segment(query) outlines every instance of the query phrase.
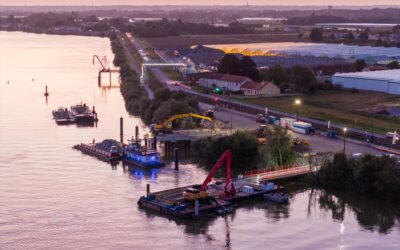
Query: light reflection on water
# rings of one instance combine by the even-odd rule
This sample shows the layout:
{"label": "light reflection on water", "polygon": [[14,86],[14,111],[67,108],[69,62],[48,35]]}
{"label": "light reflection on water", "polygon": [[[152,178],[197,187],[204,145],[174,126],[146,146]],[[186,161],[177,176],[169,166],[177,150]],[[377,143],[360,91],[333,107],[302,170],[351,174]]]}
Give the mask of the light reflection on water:
{"label": "light reflection on water", "polygon": [[[233,214],[226,217],[216,217],[206,221],[191,221],[173,220],[139,209],[136,203],[139,197],[145,193],[147,183],[151,183],[151,190],[156,191],[201,182],[207,174],[204,170],[190,163],[182,163],[179,172],[174,171],[172,162],[165,169],[147,170],[125,167],[121,164],[114,167],[70,148],[76,143],[109,138],[119,138],[119,117],[125,117],[125,139],[134,134],[134,127],[139,124],[142,134],[147,130],[138,118],[128,116],[118,88],[97,88],[97,68],[91,61],[93,54],[112,56],[108,39],[86,37],[58,36],[0,32],[0,246],[5,249],[16,248],[21,249],[66,248],[203,249],[333,249],[341,247],[354,249],[371,248],[399,248],[399,215],[395,213],[396,207],[374,203],[364,199],[338,198],[319,191],[293,189],[289,206],[280,206],[260,200],[241,205]],[[60,106],[68,106],[82,101],[96,108],[100,120],[97,127],[57,126],[52,119],[50,111]],[[45,84],[49,86],[50,95],[47,104],[43,96]]]}

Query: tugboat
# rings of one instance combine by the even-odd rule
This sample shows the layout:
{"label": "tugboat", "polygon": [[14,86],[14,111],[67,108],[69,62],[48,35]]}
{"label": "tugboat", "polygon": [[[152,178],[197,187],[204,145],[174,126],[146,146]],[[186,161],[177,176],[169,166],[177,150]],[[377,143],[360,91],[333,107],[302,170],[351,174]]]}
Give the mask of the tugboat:
{"label": "tugboat", "polygon": [[72,113],[66,108],[61,107],[57,109],[52,111],[53,117],[57,124],[59,125],[63,125],[68,124],[75,123],[75,119]]}
{"label": "tugboat", "polygon": [[129,144],[127,146],[124,150],[124,152],[122,156],[122,160],[127,163],[130,164],[141,167],[161,167],[165,166],[165,163],[161,161],[160,156],[160,155],[156,150],[147,148],[147,147],[141,145],[139,140],[128,140]]}
{"label": "tugboat", "polygon": [[71,106],[71,111],[77,123],[94,123],[95,121],[95,112],[94,112],[85,104],[76,104],[78,105]]}

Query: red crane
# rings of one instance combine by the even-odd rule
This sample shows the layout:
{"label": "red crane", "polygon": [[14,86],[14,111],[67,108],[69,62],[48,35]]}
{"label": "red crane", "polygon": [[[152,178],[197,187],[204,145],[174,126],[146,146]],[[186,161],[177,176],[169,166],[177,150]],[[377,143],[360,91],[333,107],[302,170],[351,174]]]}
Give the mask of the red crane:
{"label": "red crane", "polygon": [[[232,157],[232,153],[230,150],[226,150],[221,156],[216,163],[203,183],[200,187],[200,191],[206,191],[207,189],[207,185],[209,184],[219,168],[222,166],[225,161],[226,161],[226,181],[224,189],[226,195],[232,196],[236,194],[236,191],[234,186],[231,182],[231,169]],[[231,187],[229,187],[230,185],[231,183]]]}

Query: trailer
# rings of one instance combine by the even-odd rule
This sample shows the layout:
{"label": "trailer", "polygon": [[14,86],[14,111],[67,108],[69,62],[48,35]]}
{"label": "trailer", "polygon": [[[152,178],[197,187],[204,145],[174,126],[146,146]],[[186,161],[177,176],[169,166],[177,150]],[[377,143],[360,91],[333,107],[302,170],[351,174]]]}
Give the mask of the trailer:
{"label": "trailer", "polygon": [[293,131],[298,133],[305,134],[314,134],[315,131],[312,125],[313,124],[302,122],[294,122],[293,125]]}

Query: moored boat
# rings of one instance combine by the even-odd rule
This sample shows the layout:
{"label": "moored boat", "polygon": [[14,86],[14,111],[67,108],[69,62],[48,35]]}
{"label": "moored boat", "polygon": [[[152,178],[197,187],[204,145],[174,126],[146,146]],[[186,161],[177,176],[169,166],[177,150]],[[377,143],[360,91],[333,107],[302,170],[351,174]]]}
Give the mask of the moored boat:
{"label": "moored boat", "polygon": [[278,192],[274,193],[269,193],[263,194],[263,197],[267,200],[278,203],[285,204],[289,202],[288,196],[281,192]]}
{"label": "moored boat", "polygon": [[165,163],[160,159],[160,155],[156,150],[147,148],[147,147],[141,145],[139,141],[134,140],[130,140],[128,145],[125,147],[124,152],[122,156],[122,160],[127,163],[130,164],[137,166],[144,167],[161,167],[165,166]]}
{"label": "moored boat", "polygon": [[66,108],[61,107],[57,109],[52,111],[53,117],[57,124],[61,125],[75,123],[75,118],[71,112]]}
{"label": "moored boat", "polygon": [[93,123],[95,120],[95,113],[85,104],[76,104],[78,105],[71,106],[71,112],[75,119],[77,123],[84,122],[88,122]]}

